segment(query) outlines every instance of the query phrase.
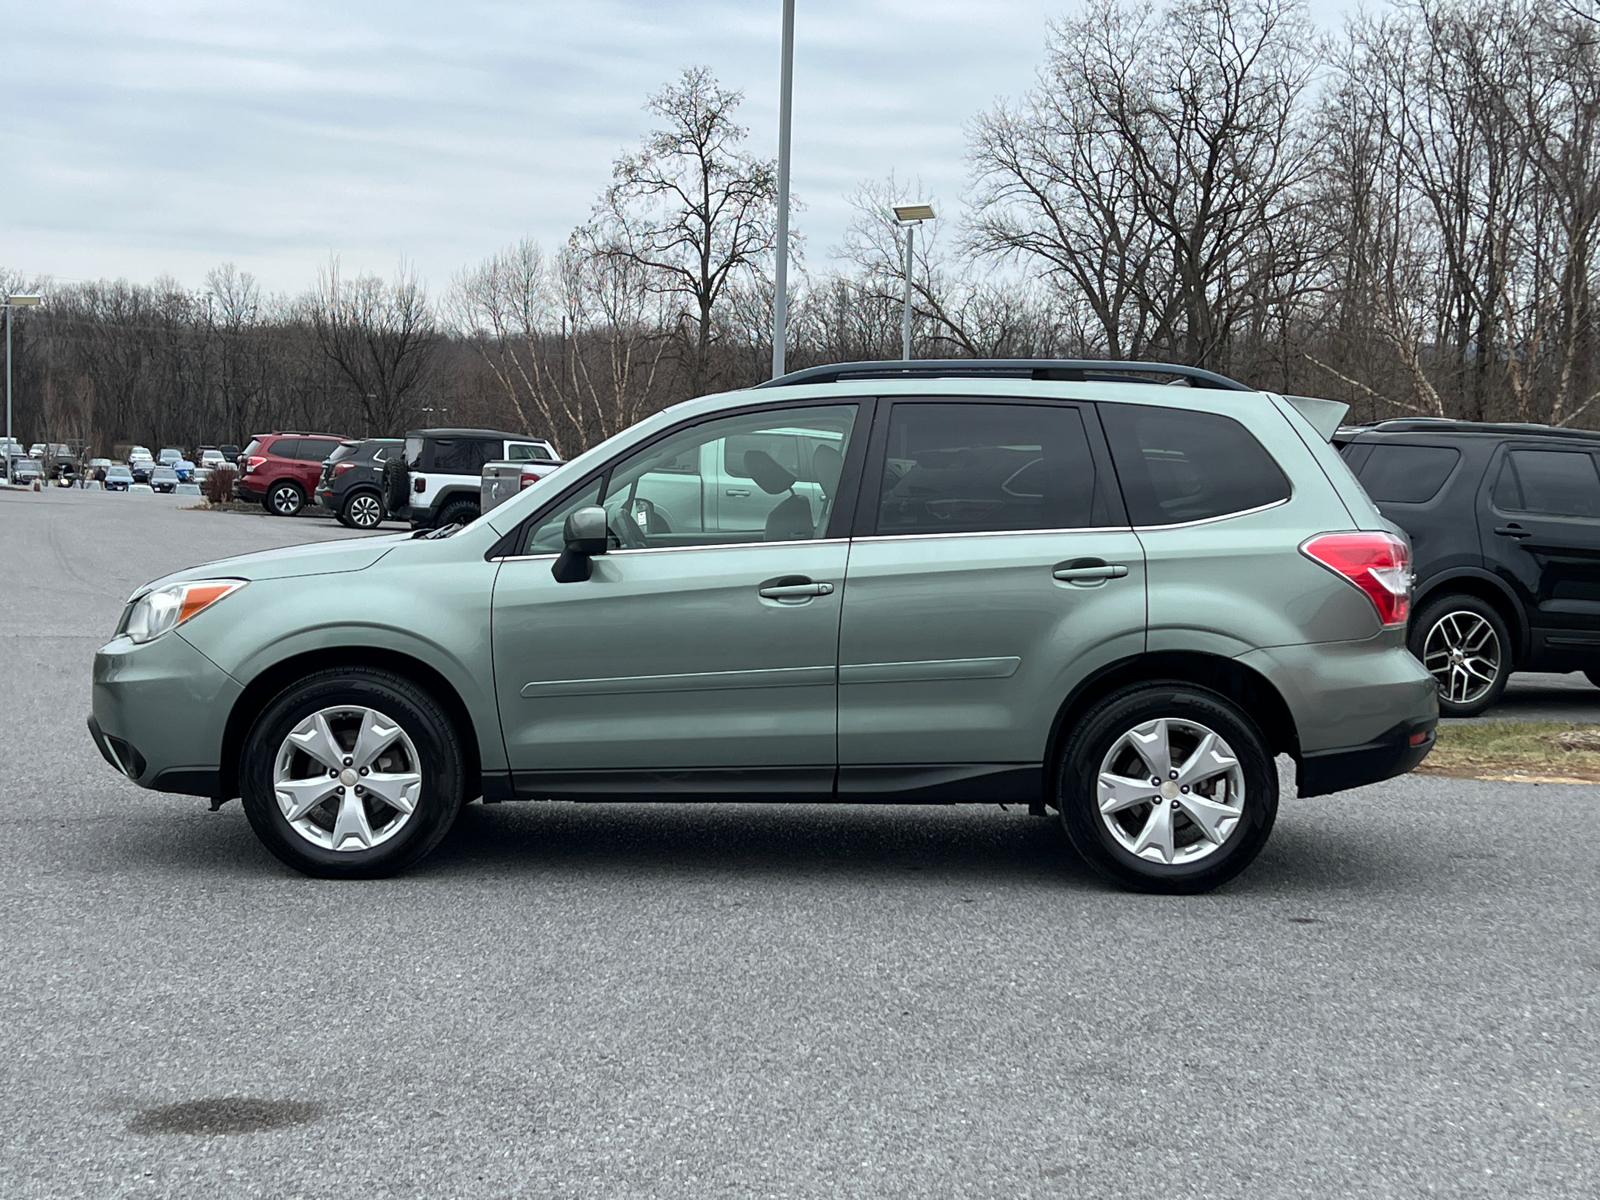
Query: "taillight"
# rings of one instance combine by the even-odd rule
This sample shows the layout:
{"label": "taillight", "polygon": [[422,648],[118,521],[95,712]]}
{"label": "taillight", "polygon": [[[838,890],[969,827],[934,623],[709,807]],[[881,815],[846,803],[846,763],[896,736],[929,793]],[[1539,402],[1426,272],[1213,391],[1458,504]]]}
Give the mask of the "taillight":
{"label": "taillight", "polygon": [[263,456],[249,456],[246,461],[246,472],[253,471],[266,463],[267,459]]}
{"label": "taillight", "polygon": [[338,477],[356,465],[353,461],[344,461],[335,465],[332,473],[334,477]]}
{"label": "taillight", "polygon": [[418,477],[413,480],[413,491],[419,494],[424,492],[427,487],[427,480],[423,477]]}
{"label": "taillight", "polygon": [[520,479],[519,490],[524,489],[542,478],[545,472],[531,466],[524,466],[520,473]]}
{"label": "taillight", "polygon": [[1302,552],[1315,561],[1348,579],[1363,591],[1374,604],[1384,625],[1399,625],[1406,621],[1409,613],[1411,580],[1409,548],[1404,540],[1385,531],[1321,534],[1301,545]]}

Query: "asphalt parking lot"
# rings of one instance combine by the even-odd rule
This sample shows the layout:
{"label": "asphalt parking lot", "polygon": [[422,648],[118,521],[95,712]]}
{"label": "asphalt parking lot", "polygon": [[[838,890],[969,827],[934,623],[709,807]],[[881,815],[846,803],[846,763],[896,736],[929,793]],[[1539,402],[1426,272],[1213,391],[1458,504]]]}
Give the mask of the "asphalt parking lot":
{"label": "asphalt parking lot", "polygon": [[[170,569],[230,553],[350,534],[333,523],[187,512],[164,497],[0,493],[1,694],[0,962],[0,1196],[1005,1196],[1154,1197],[1402,1196],[1591,1197],[1600,1174],[1600,871],[1600,788],[1411,777],[1354,793],[1284,803],[1272,844],[1246,875],[1205,898],[1138,897],[1107,890],[1074,861],[1056,824],[995,808],[509,804],[468,810],[443,847],[405,878],[354,885],[293,876],[257,845],[236,802],[213,814],[201,800],[141,792],[105,767],[85,734],[90,660],[133,587]],[[216,1136],[183,1102],[279,1102],[280,1128]]]}

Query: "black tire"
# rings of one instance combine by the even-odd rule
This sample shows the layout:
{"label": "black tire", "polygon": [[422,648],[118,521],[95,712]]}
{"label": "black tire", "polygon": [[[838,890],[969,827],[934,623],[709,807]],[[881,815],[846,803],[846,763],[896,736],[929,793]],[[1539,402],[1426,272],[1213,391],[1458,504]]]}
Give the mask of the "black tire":
{"label": "black tire", "polygon": [[1590,683],[1600,688],[1600,670],[1586,669],[1583,673]]}
{"label": "black tire", "polygon": [[[1431,599],[1413,616],[1408,635],[1408,649],[1438,681],[1440,716],[1467,717],[1479,715],[1500,700],[1512,670],[1511,635],[1502,617],[1490,603],[1474,595],[1452,594]],[[1478,677],[1470,673],[1464,675],[1465,665],[1453,668],[1444,649],[1455,638],[1472,644],[1473,630],[1489,629],[1493,643],[1493,678],[1486,688],[1468,685]],[[1479,669],[1482,673],[1482,659],[1473,658]]]}
{"label": "black tire", "polygon": [[469,500],[453,500],[445,503],[435,524],[439,529],[455,524],[467,524],[477,519],[481,513],[479,504]]}
{"label": "black tire", "polygon": [[367,488],[360,488],[352,491],[345,499],[338,514],[340,522],[350,528],[366,530],[377,528],[385,516],[382,498],[377,491]]}
{"label": "black tire", "polygon": [[[1067,837],[1092,869],[1116,885],[1135,891],[1171,894],[1192,894],[1211,890],[1242,872],[1256,857],[1271,834],[1278,807],[1278,774],[1266,740],[1252,719],[1223,697],[1179,680],[1137,684],[1106,697],[1086,713],[1069,735],[1059,764],[1057,803]],[[1238,818],[1233,818],[1208,851],[1198,823],[1190,815],[1184,795],[1156,799],[1179,817],[1174,825],[1175,861],[1151,861],[1132,852],[1107,825],[1113,819],[1131,830],[1160,816],[1157,802],[1126,808],[1121,818],[1102,818],[1100,807],[1101,766],[1107,755],[1128,753],[1118,747],[1131,732],[1161,718],[1176,723],[1169,752],[1192,752],[1195,726],[1216,733],[1232,750],[1244,796]],[[1214,784],[1197,784],[1194,799],[1204,800],[1203,789],[1210,785],[1213,796],[1229,796]]]}
{"label": "black tire", "polygon": [[[423,690],[402,675],[375,668],[349,667],[318,672],[284,690],[258,717],[244,743],[240,764],[241,799],[250,824],[267,849],[286,865],[313,877],[350,879],[383,877],[399,872],[428,854],[448,832],[465,800],[464,754],[455,727],[444,710]],[[276,800],[273,777],[278,751],[295,727],[319,711],[348,705],[374,709],[399,725],[418,752],[421,787],[415,810],[391,838],[365,850],[335,850],[314,844],[292,826]]]}
{"label": "black tire", "polygon": [[382,473],[383,502],[387,513],[398,513],[410,503],[411,487],[409,471],[404,461],[397,456],[385,462]]}
{"label": "black tire", "polygon": [[263,500],[263,505],[268,513],[275,516],[294,517],[300,513],[306,502],[306,494],[297,483],[290,481],[278,481],[268,488]]}

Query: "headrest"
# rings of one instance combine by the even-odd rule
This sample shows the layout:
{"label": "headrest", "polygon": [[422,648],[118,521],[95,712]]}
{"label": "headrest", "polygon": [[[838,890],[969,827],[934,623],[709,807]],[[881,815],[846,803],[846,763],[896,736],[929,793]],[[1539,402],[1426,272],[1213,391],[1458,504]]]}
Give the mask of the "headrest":
{"label": "headrest", "polygon": [[834,496],[842,477],[843,461],[841,453],[831,445],[824,444],[817,447],[812,456],[812,471],[825,496]]}
{"label": "headrest", "polygon": [[778,495],[788,491],[796,481],[795,477],[774,460],[767,452],[759,450],[747,450],[744,456],[744,471],[765,493]]}

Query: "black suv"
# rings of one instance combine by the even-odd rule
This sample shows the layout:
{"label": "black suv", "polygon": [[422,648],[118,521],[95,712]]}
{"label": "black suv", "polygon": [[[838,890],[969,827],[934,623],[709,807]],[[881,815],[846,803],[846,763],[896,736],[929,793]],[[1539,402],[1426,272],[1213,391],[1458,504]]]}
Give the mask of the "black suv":
{"label": "black suv", "polygon": [[385,461],[403,446],[402,439],[369,439],[361,441],[344,441],[323,461],[321,474],[316,490],[316,501],[323,507],[332,510],[340,522],[348,527],[360,529],[375,529],[388,513],[383,494],[383,469]]}
{"label": "black suv", "polygon": [[1340,429],[1333,440],[1383,514],[1406,531],[1412,541],[1415,583],[1408,645],[1438,681],[1441,714],[1473,716],[1497,702],[1512,670],[1564,672],[1579,670],[1600,685],[1600,433],[1524,424],[1486,424],[1415,418]]}

